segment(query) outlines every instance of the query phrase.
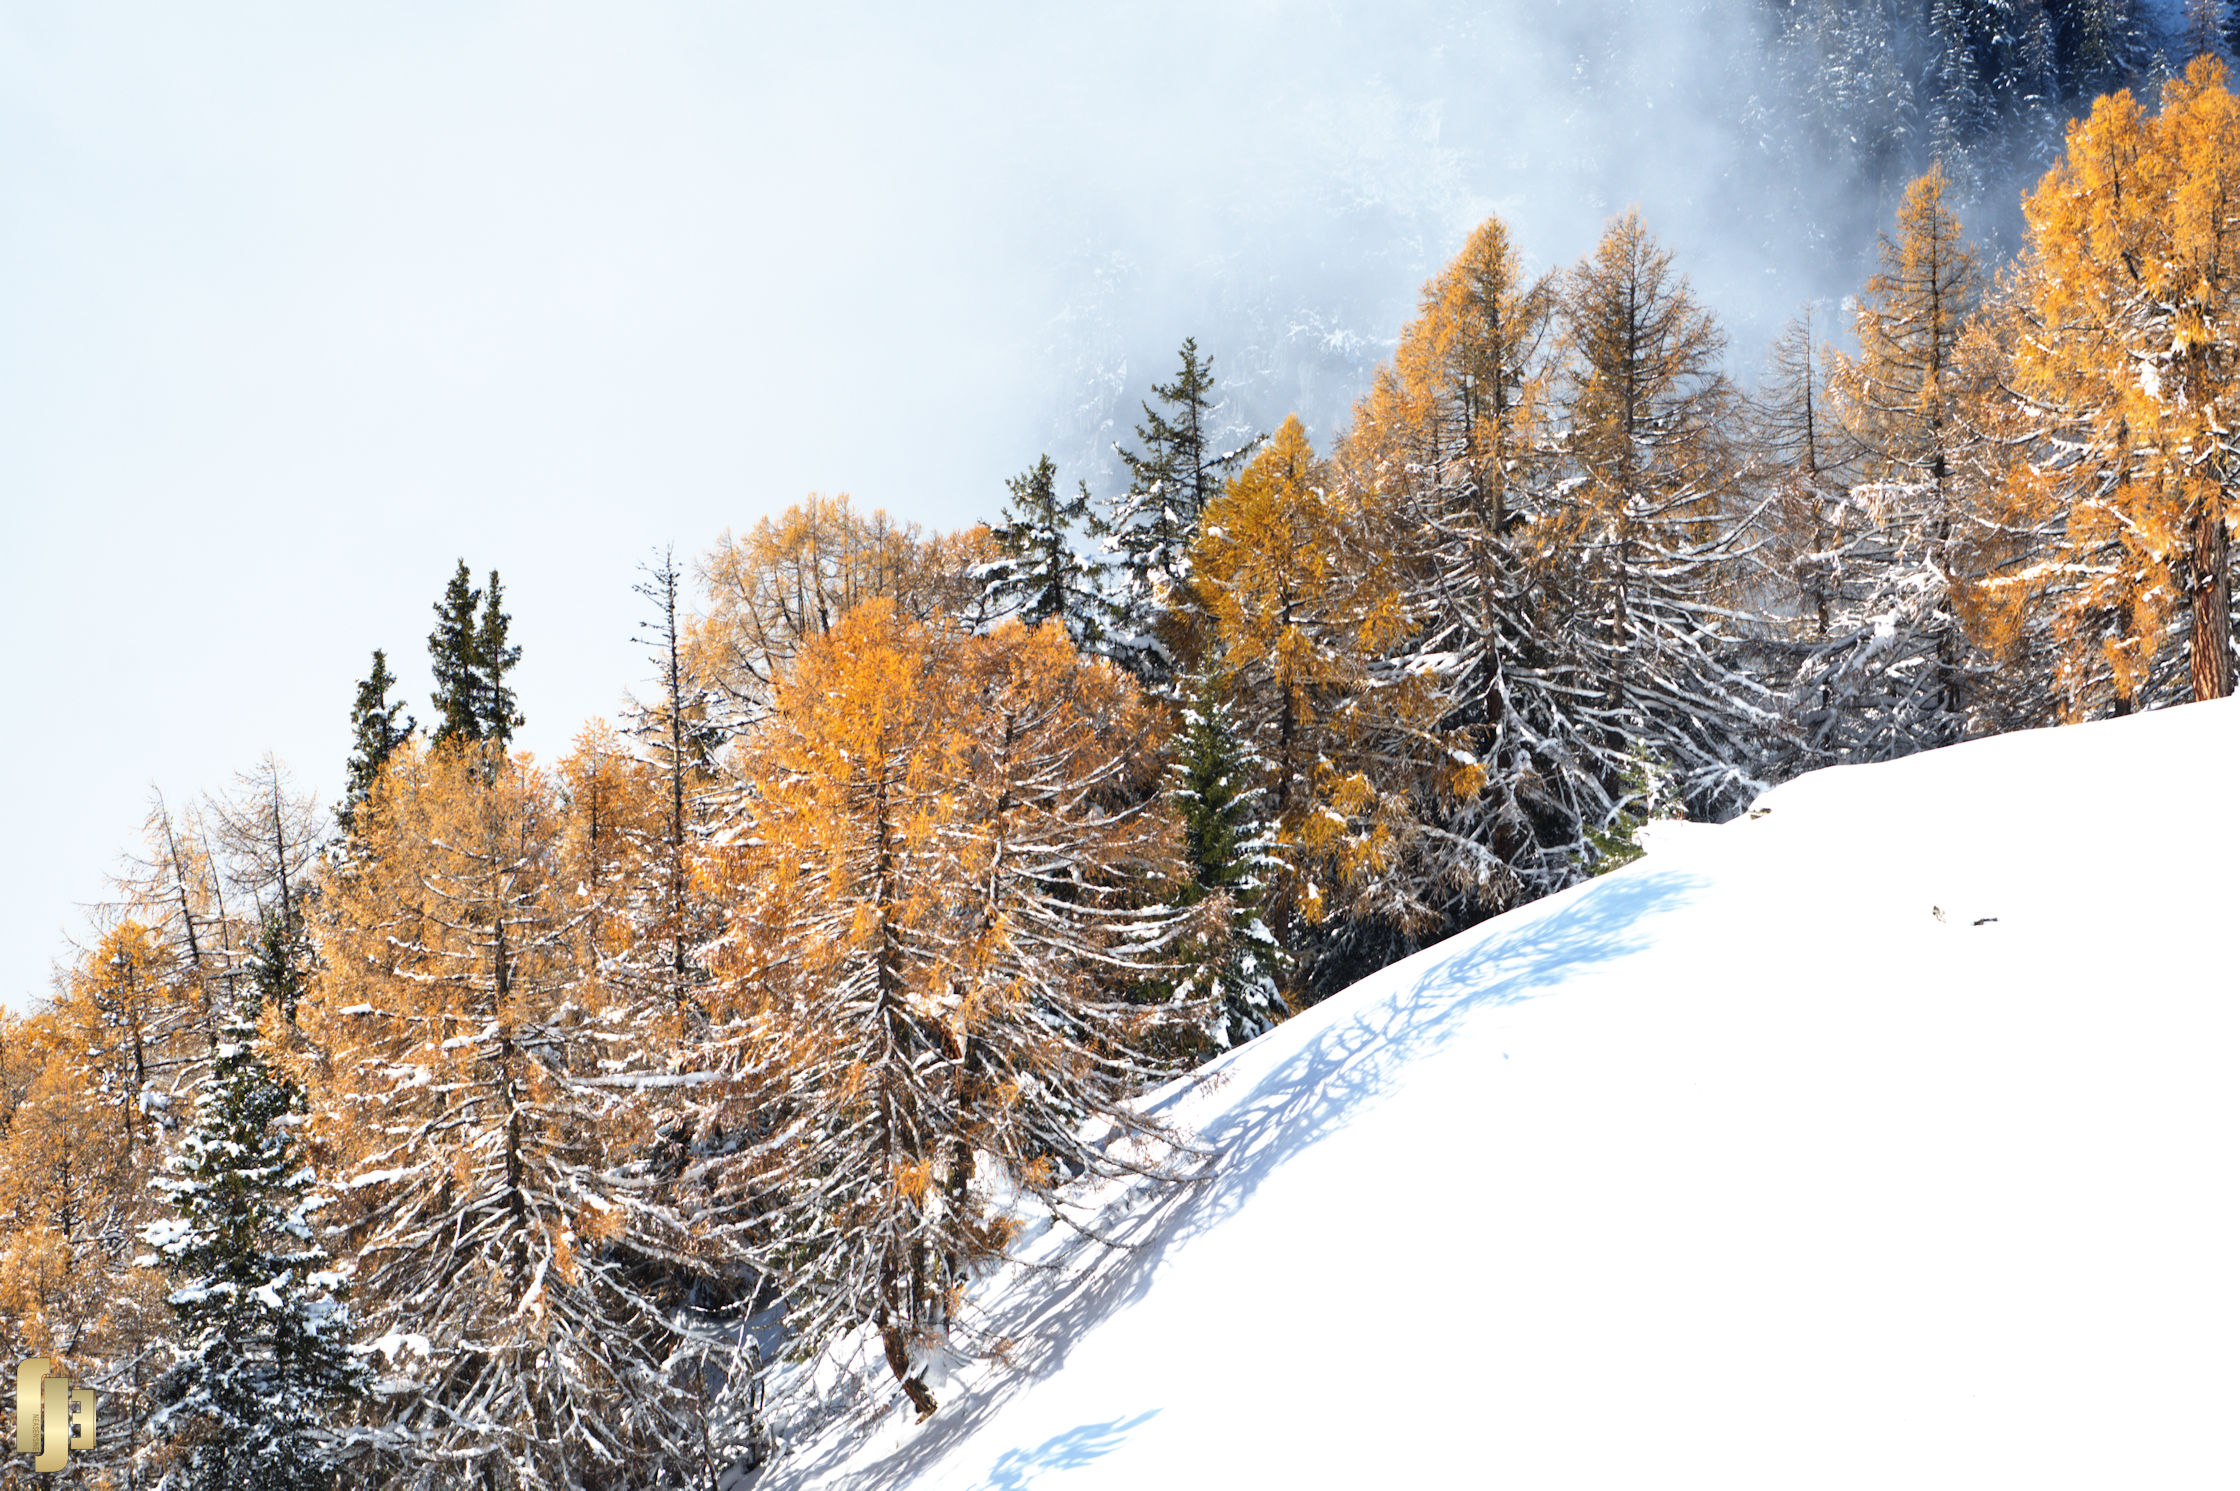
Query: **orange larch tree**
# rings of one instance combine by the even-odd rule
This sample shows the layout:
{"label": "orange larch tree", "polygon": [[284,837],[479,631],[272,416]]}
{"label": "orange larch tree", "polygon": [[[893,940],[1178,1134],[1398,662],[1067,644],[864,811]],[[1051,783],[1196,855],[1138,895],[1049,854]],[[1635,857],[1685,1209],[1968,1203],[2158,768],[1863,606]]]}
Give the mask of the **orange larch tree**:
{"label": "orange larch tree", "polygon": [[1805,692],[1828,695],[1829,718],[1815,722],[1828,759],[1882,759],[1950,742],[1966,730],[1979,665],[1970,655],[1963,617],[1980,527],[1975,510],[1983,484],[1973,478],[1982,443],[1983,410],[1996,370],[1969,354],[1969,339],[1982,311],[1990,283],[1947,200],[1951,187],[1941,168],[1934,168],[1909,186],[1853,314],[1859,353],[1831,357],[1828,384],[1833,411],[1859,452],[1855,506],[1867,532],[1854,543],[1857,596],[1800,682]]}
{"label": "orange larch tree", "polygon": [[1404,586],[1408,633],[1384,666],[1435,683],[1439,728],[1418,738],[1422,758],[1414,775],[1421,848],[1400,870],[1430,911],[1422,936],[1442,935],[1531,896],[1557,889],[1577,874],[1580,835],[1609,809],[1592,742],[1580,736],[1570,706],[1574,688],[1546,647],[1555,464],[1550,416],[1557,305],[1553,276],[1528,277],[1503,222],[1491,219],[1477,227],[1454,260],[1424,287],[1418,317],[1403,329],[1393,364],[1381,371],[1332,457],[1338,482],[1359,506],[1379,557]]}
{"label": "orange larch tree", "polygon": [[653,1259],[692,1265],[696,1246],[633,1163],[650,1144],[664,1051],[631,1021],[613,1015],[595,940],[586,936],[596,863],[568,863],[570,823],[550,777],[524,756],[473,743],[397,749],[356,814],[357,853],[322,896],[317,925],[322,971],[300,1011],[300,1045],[280,1058],[311,1096],[314,1134],[342,1192],[336,1218],[357,1261],[358,1311],[383,1352],[382,1419],[367,1432],[385,1476],[419,1486],[483,1463],[522,1489],[579,1485],[590,1467],[622,1486],[652,1458],[697,1464],[706,1442],[694,1395],[670,1374],[692,1345]]}
{"label": "orange larch tree", "polygon": [[1580,696],[1579,719],[1615,777],[1635,753],[1670,773],[1693,811],[1715,817],[1762,788],[1759,745],[1779,704],[1736,652],[1732,628],[1745,587],[1749,526],[1739,504],[1738,398],[1723,369],[1725,334],[1635,210],[1613,219],[1597,247],[1564,275],[1560,315],[1567,359],[1561,449],[1571,473],[1547,533],[1548,646],[1567,661]]}
{"label": "orange larch tree", "polygon": [[748,807],[706,869],[731,911],[714,953],[727,1014],[774,1090],[756,1138],[736,1151],[735,1230],[789,1291],[789,1328],[812,1350],[848,1328],[869,1328],[911,1401],[930,1413],[929,1363],[960,1346],[961,1286],[1003,1247],[1012,1225],[995,1206],[978,1155],[994,1160],[1006,1181],[1052,1204],[1059,1180],[1128,1163],[1124,1147],[1095,1144],[1082,1126],[1098,1118],[1136,1135],[1153,1129],[1121,1106],[1151,1075],[1145,1028],[1156,1015],[1127,1001],[1129,988],[1158,972],[1172,918],[1130,905],[1141,884],[1172,871],[1173,836],[1147,786],[1151,724],[1127,679],[1108,663],[1082,661],[1054,626],[961,637],[928,628],[873,599],[802,647],[765,721],[741,746]]}
{"label": "orange larch tree", "polygon": [[[2011,566],[2004,580],[2049,604],[2064,657],[2063,691],[2074,711],[2105,689],[2119,712],[2167,698],[2220,698],[2234,689],[2230,539],[2240,501],[2240,110],[2220,61],[2205,56],[2165,86],[2161,111],[2151,114],[2127,91],[2102,99],[2069,133],[2067,152],[2027,201],[2028,235],[2015,289],[2023,326],[2016,340],[2015,387],[2044,425],[2041,458],[2015,475],[2021,505],[2052,510],[2060,532],[2049,556]],[[2182,670],[2160,667],[2171,637],[2181,638]]]}
{"label": "orange larch tree", "polygon": [[1278,937],[1300,957],[1308,986],[1327,992],[1385,959],[1394,942],[1427,935],[1444,917],[1434,884],[1413,874],[1432,834],[1423,814],[1440,791],[1474,793],[1482,776],[1438,726],[1442,707],[1435,675],[1397,662],[1415,635],[1405,554],[1395,551],[1396,529],[1368,512],[1368,493],[1317,457],[1299,419],[1288,418],[1206,513],[1194,557],[1195,583],[1215,634],[1214,663],[1236,702],[1235,718],[1265,776],[1266,803],[1284,847],[1285,868],[1266,903]]}
{"label": "orange larch tree", "polygon": [[915,525],[896,522],[881,510],[859,513],[846,496],[812,496],[775,518],[763,518],[742,536],[725,532],[698,565],[709,609],[686,626],[683,666],[712,704],[713,722],[734,729],[759,717],[771,701],[776,681],[805,640],[823,634],[860,603],[878,597],[890,598],[903,613],[925,623],[969,629],[983,619],[978,568],[998,557],[990,532],[983,524],[949,535],[927,535]]}

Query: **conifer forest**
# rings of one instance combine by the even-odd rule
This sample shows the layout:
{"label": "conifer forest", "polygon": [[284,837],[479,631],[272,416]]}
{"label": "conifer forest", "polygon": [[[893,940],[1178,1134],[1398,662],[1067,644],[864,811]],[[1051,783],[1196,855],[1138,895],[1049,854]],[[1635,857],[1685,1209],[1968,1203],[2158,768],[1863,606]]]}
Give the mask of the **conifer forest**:
{"label": "conifer forest", "polygon": [[[1763,38],[1790,153],[1825,164],[1872,213],[1848,300],[1804,307],[1769,346],[1739,345],[1652,220],[1625,209],[1568,262],[1535,272],[1498,215],[1456,242],[1334,437],[1233,395],[1220,348],[1186,335],[1117,445],[1119,479],[1094,485],[1030,449],[983,523],[937,532],[845,496],[818,496],[642,566],[636,703],[543,760],[514,742],[538,702],[515,688],[535,622],[515,623],[496,553],[395,583],[427,594],[428,633],[374,641],[362,675],[324,686],[354,732],[339,801],[319,802],[273,757],[197,797],[156,800],[48,1000],[0,1022],[0,1337],[100,1392],[100,1441],[54,1478],[9,1460],[0,1483],[212,1491],[603,1491],[730,1486],[787,1448],[779,1424],[825,1385],[799,1365],[854,1342],[922,1417],[942,1411],[940,1360],[1003,1358],[971,1299],[1029,1214],[1095,1233],[1068,1188],[1120,1173],[1181,1184],[1205,1155],[1136,1099],[1406,955],[1630,860],[1651,819],[1726,820],[1800,772],[2234,693],[2233,533],[2240,513],[2240,13],[2195,0],[2174,32],[2124,0],[1765,0]],[[424,645],[432,691],[406,699],[400,670]]]}

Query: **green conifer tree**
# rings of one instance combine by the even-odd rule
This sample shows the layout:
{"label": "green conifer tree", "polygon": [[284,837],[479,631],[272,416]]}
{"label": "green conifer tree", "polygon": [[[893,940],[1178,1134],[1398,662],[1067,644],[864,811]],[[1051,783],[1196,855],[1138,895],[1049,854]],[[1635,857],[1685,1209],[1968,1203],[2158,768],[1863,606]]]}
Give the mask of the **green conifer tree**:
{"label": "green conifer tree", "polygon": [[1190,873],[1178,899],[1185,906],[1198,906],[1217,896],[1225,902],[1218,920],[1184,949],[1185,973],[1173,991],[1179,1001],[1202,1001],[1207,1007],[1206,1037],[1215,1048],[1226,1049],[1271,1029],[1286,1008],[1279,987],[1289,971],[1289,960],[1262,916],[1263,894],[1281,867],[1276,826],[1265,802],[1266,761],[1257,758],[1217,680],[1201,675],[1184,712],[1170,773],[1170,791],[1183,832]]}
{"label": "green conifer tree", "polygon": [[440,713],[432,738],[433,745],[482,740],[483,720],[478,697],[476,614],[483,593],[472,585],[467,563],[461,558],[441,600],[436,605],[437,625],[428,638],[431,671],[434,683],[430,702]]}
{"label": "green conifer tree", "polygon": [[1190,550],[1206,509],[1264,437],[1254,436],[1232,449],[1219,448],[1212,358],[1200,356],[1193,337],[1180,348],[1181,367],[1173,382],[1153,385],[1154,403],[1143,404],[1145,422],[1135,429],[1140,451],[1118,451],[1129,472],[1129,485],[1106,525],[1120,572],[1113,627],[1115,657],[1148,683],[1162,683],[1189,667],[1197,630],[1181,612],[1195,606],[1190,586]]}
{"label": "green conifer tree", "polygon": [[983,586],[992,613],[1013,615],[1030,628],[1054,619],[1060,622],[1077,648],[1090,648],[1103,634],[1102,603],[1097,584],[1098,569],[1074,550],[1072,528],[1083,523],[1093,536],[1102,529],[1090,513],[1090,499],[1085,484],[1072,499],[1061,498],[1056,491],[1056,469],[1046,454],[1031,468],[1008,481],[1010,497],[1004,508],[1004,521],[990,529],[1002,557],[984,567]]}
{"label": "green conifer tree", "polygon": [[503,748],[523,721],[507,676],[520,660],[521,648],[507,642],[511,616],[502,609],[502,589],[498,571],[490,571],[487,591],[472,586],[470,571],[462,558],[435,609],[439,623],[429,636],[430,665],[434,683],[431,701],[441,713],[431,743],[489,741]]}
{"label": "green conifer tree", "polygon": [[1590,873],[1598,876],[1630,864],[1647,853],[1638,840],[1638,832],[1649,823],[1685,818],[1669,767],[1647,749],[1631,755],[1623,777],[1624,791],[1601,827],[1587,830],[1584,837],[1591,854]]}
{"label": "green conifer tree", "polygon": [[335,1412],[362,1391],[363,1368],[349,1350],[345,1283],[315,1239],[314,1216],[322,1203],[299,1143],[300,1095],[265,1063],[259,1051],[258,1017],[267,1005],[288,1014],[300,995],[306,950],[299,922],[268,916],[251,968],[247,997],[221,1031],[215,1062],[198,1098],[195,1124],[155,1187],[174,1214],[147,1227],[142,1235],[177,1286],[169,1299],[179,1330],[173,1364],[157,1385],[149,1459],[179,1491],[312,1491],[332,1485],[336,1458]]}
{"label": "green conifer tree", "polygon": [[405,711],[403,698],[390,699],[389,691],[398,681],[389,670],[383,649],[373,650],[370,676],[358,682],[356,699],[351,714],[353,749],[347,762],[344,795],[335,815],[345,835],[354,834],[354,812],[364,801],[394,749],[411,735],[416,723]]}
{"label": "green conifer tree", "polygon": [[498,570],[490,572],[481,615],[474,634],[474,660],[477,689],[477,707],[482,728],[481,737],[503,747],[510,743],[513,730],[523,724],[514,692],[507,682],[507,676],[520,661],[521,647],[507,644],[511,616],[501,609],[502,591]]}

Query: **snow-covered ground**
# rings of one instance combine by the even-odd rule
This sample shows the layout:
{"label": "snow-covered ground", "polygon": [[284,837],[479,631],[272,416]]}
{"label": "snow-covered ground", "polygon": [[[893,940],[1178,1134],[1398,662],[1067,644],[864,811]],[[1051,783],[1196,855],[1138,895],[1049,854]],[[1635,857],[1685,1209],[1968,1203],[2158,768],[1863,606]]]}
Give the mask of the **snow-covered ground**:
{"label": "snow-covered ground", "polygon": [[1015,1340],[1014,1371],[972,1368],[923,1426],[900,1409],[802,1442],[763,1486],[1085,1491],[1091,1488],[1416,1487],[2191,1487],[2240,1483],[2240,983],[2234,960],[2240,700],[1967,745],[1889,765],[1821,772],[1778,789],[1745,821],[1655,828],[1648,858],[1388,968],[1240,1051],[1168,1106],[1223,1155],[1215,1179],[1178,1190],[1113,1197],[1103,1222],[1139,1247],[1102,1253],[1047,1231],[984,1292],[990,1328]]}

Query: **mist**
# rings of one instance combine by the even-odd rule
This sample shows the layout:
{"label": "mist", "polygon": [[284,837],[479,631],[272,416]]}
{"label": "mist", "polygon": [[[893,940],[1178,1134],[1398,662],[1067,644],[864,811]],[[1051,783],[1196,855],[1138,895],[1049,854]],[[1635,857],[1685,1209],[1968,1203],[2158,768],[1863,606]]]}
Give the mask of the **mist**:
{"label": "mist", "polygon": [[1614,212],[1636,203],[1729,329],[1743,371],[1799,303],[1852,290],[1883,207],[1834,174],[1788,164],[1753,0],[1572,0],[905,7],[394,5],[348,14],[281,5],[0,10],[0,595],[8,641],[0,884],[0,996],[19,1009],[40,993],[160,784],[176,805],[274,750],[330,804],[339,785],[354,681],[384,646],[424,720],[429,611],[456,559],[504,572],[530,749],[549,759],[650,671],[636,647],[635,567],[672,541],[684,555],[818,490],[944,528],[995,514],[1005,479],[1044,451],[1103,494],[1146,392],[1188,335],[1213,356],[1240,433],[1300,412],[1319,443],[1338,429],[1432,273],[1486,214],[1503,214],[1535,270],[1576,260]]}

